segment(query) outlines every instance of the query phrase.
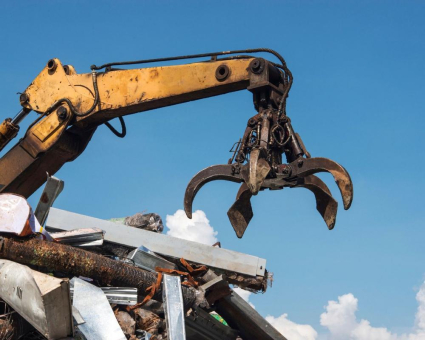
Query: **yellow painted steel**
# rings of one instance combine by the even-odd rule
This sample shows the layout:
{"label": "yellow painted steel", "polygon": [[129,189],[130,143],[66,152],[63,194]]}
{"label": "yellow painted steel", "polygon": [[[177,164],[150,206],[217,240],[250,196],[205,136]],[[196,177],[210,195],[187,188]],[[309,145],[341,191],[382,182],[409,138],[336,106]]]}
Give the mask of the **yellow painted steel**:
{"label": "yellow painted steel", "polygon": [[42,152],[45,152],[51,148],[57,142],[69,123],[72,117],[69,113],[66,119],[62,120],[58,119],[57,111],[53,111],[50,115],[43,119],[28,130],[24,139],[20,143],[21,147],[25,149],[31,156],[36,157]]}
{"label": "yellow painted steel", "polygon": [[[213,61],[173,66],[123,70],[115,70],[97,74],[97,83],[99,95],[98,105],[87,115],[74,117],[70,113],[65,120],[59,120],[56,111],[48,112],[49,108],[58,101],[66,98],[71,102],[77,113],[85,112],[92,107],[95,99],[95,92],[91,73],[77,74],[71,65],[63,66],[59,59],[52,59],[24,92],[30,100],[22,104],[24,107],[47,115],[27,131],[25,139],[21,142],[21,146],[34,157],[52,147],[60,137],[69,123],[83,127],[94,127],[104,122],[116,117],[138,112],[244,89],[248,86],[250,74],[248,68],[251,58],[244,59]],[[218,80],[216,76],[217,68],[228,67],[228,76],[223,80]],[[60,103],[71,113],[71,109],[65,101]]]}
{"label": "yellow painted steel", "polygon": [[0,125],[0,151],[16,136],[19,130],[19,126],[14,125],[11,121],[11,118],[6,118]]}
{"label": "yellow painted steel", "polygon": [[[166,106],[168,102],[172,104],[197,99],[196,92],[203,92],[202,98],[208,97],[208,90],[211,90],[211,95],[234,91],[245,88],[249,80],[248,64],[253,59],[239,59],[235,60],[214,61],[182,65],[150,68],[111,71],[97,74],[97,82],[99,91],[100,103],[89,116],[101,111],[117,110],[114,117],[154,108],[144,104],[154,101],[158,101],[157,107]],[[54,71],[44,68],[25,92],[30,100],[23,106],[43,114],[53,103],[62,98],[68,98],[79,112],[84,112],[92,106],[94,101],[94,91],[91,74],[66,74],[62,64],[57,58],[53,60],[58,64]],[[231,70],[229,75],[224,81],[218,81],[215,76],[217,67],[225,65]],[[77,122],[86,118],[78,117]],[[119,110],[126,108],[125,113]],[[168,101],[167,103],[161,102],[161,100]]]}

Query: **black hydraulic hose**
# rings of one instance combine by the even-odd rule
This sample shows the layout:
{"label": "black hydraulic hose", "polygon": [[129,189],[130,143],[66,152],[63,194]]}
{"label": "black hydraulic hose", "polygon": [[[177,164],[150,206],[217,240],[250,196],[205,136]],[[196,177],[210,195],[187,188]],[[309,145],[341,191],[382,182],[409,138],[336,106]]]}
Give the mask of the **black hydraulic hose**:
{"label": "black hydraulic hose", "polygon": [[125,137],[127,132],[125,122],[123,118],[124,117],[118,117],[119,120],[121,124],[121,133],[114,128],[109,122],[105,122],[104,124],[118,137],[120,138],[124,138]]}
{"label": "black hydraulic hose", "polygon": [[93,104],[87,111],[83,112],[78,112],[71,102],[68,98],[62,98],[58,100],[52,105],[47,109],[46,113],[52,112],[54,110],[58,107],[65,101],[68,105],[71,111],[74,115],[78,117],[82,117],[86,116],[92,112],[95,108],[97,105],[99,101],[99,93],[97,83],[97,74],[93,69],[92,74],[93,85],[95,96]]}

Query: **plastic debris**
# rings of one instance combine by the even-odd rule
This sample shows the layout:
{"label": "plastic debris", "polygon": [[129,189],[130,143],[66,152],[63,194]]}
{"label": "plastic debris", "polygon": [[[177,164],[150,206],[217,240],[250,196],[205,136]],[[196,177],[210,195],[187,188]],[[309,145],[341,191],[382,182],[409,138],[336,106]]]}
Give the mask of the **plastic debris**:
{"label": "plastic debris", "polygon": [[30,206],[25,198],[21,196],[7,193],[8,194],[0,194],[0,233],[11,233],[23,237],[33,234],[40,233],[44,239],[52,240],[49,233],[42,227],[36,218]]}

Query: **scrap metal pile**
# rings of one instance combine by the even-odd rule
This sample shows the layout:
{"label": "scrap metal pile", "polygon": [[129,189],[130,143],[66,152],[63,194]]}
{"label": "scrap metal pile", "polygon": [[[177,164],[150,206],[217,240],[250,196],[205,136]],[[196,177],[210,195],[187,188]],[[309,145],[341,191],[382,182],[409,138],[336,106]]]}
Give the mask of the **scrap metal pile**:
{"label": "scrap metal pile", "polygon": [[34,212],[23,197],[13,194],[0,194],[0,339],[167,339],[175,340],[186,339],[285,339],[245,301],[231,289],[232,285],[255,292],[264,292],[272,276],[265,269],[266,261],[260,258],[224,249],[217,246],[209,246],[161,234],[163,227],[161,218],[156,214],[137,214],[122,221],[106,221],[61,210],[51,207],[54,201],[63,188],[63,182],[53,177],[49,177],[38,206]]}

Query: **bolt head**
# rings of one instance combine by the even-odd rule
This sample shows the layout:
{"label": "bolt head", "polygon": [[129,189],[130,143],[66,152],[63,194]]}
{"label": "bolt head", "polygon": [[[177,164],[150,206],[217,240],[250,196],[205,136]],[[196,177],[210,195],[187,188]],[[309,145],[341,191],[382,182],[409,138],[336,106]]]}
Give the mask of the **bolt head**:
{"label": "bolt head", "polygon": [[256,74],[257,74],[261,73],[264,69],[264,61],[260,59],[256,58],[258,59],[253,60],[251,64],[251,71]]}
{"label": "bolt head", "polygon": [[47,64],[47,67],[50,72],[52,72],[56,70],[57,66],[57,64],[55,60],[54,59],[50,59]]}
{"label": "bolt head", "polygon": [[60,107],[59,107],[57,111],[57,115],[60,120],[65,120],[67,118],[68,112],[67,108],[66,108],[62,106]]}
{"label": "bolt head", "polygon": [[26,93],[22,93],[19,98],[21,104],[23,104],[29,101],[29,97]]}

